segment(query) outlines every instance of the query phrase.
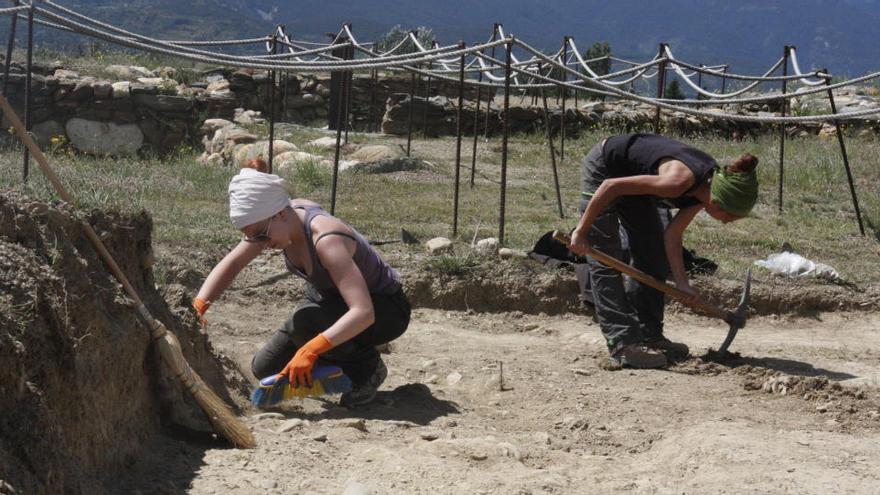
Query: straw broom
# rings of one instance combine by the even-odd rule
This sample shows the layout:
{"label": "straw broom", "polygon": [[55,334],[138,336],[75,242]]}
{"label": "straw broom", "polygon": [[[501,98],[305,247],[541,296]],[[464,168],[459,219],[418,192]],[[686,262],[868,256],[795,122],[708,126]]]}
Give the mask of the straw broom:
{"label": "straw broom", "polygon": [[[238,419],[220,397],[216,395],[191,367],[184,357],[178,339],[160,322],[151,315],[92,227],[84,221],[82,225],[86,235],[112,273],[122,285],[126,293],[135,303],[139,315],[150,331],[152,337],[158,347],[162,359],[190,393],[207,416],[215,431],[236,446],[243,448],[254,448],[256,443],[251,431]],[[0,108],[12,124],[18,136],[28,149],[61,198],[71,204],[75,204],[73,199],[50,167],[46,158],[32,138],[4,96],[0,95]]]}

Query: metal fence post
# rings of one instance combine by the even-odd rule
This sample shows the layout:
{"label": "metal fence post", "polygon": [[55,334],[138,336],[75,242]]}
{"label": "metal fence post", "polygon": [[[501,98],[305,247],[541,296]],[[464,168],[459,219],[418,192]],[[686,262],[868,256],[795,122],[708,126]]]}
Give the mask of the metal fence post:
{"label": "metal fence post", "polygon": [[[842,130],[839,120],[835,119],[834,123],[848,181],[850,191],[861,235],[865,236],[866,234],[863,223],[851,169],[849,164],[848,157]],[[831,108],[833,114],[837,114],[837,111],[832,89],[827,90]],[[830,86],[831,82],[830,78],[826,78],[826,85]],[[827,73],[827,68],[822,71]]]}
{"label": "metal fence post", "polygon": [[541,94],[543,103],[544,115],[544,119],[547,137],[550,154],[551,164],[558,207],[560,218],[564,218],[557,168],[554,145],[550,125],[550,115],[547,101],[546,90],[541,87]]}
{"label": "metal fence post", "polygon": [[[778,190],[778,210],[781,214],[783,210],[784,159],[785,139],[785,125],[783,121],[780,125],[779,167]],[[781,116],[786,117],[787,101],[785,97],[787,89],[787,81],[783,79],[782,84]],[[790,46],[786,45],[784,49],[783,76],[787,76],[787,72],[790,50]]]}
{"label": "metal fence post", "polygon": [[[34,17],[35,5],[32,0],[28,13],[28,37],[26,67],[25,98],[24,127],[26,131],[30,131],[31,127],[30,117],[31,109],[32,92],[31,88],[32,82],[33,57]],[[27,183],[29,174],[29,161],[30,155],[26,146],[23,151],[23,181]]]}
{"label": "metal fence post", "polygon": [[[459,201],[459,187],[461,163],[461,152],[463,125],[462,121],[464,100],[465,53],[462,53],[460,57],[459,84],[457,115],[457,129],[455,169],[454,190],[453,225],[453,238],[457,235]],[[465,43],[460,40],[459,47],[462,51],[465,47]]]}
{"label": "metal fence post", "polygon": [[[660,99],[664,97],[665,93],[666,60],[664,60],[658,65],[657,74],[657,83],[656,98]],[[660,128],[660,118],[661,110],[659,106],[657,106],[655,112],[654,121],[653,125],[655,134],[659,134]],[[660,43],[659,48],[658,57],[665,57],[665,47],[668,46],[664,43]]]}
{"label": "metal fence post", "polygon": [[[560,162],[564,162],[565,154],[566,126],[566,106],[567,88],[563,85],[561,88],[562,97],[560,123],[561,129],[560,158]],[[564,42],[562,50],[562,63],[564,67],[568,67],[567,62],[568,54],[569,36],[564,36]],[[567,83],[567,71],[563,70],[562,73],[562,82]]]}
{"label": "metal fence post", "polygon": [[508,143],[509,127],[509,103],[510,91],[511,69],[512,49],[513,37],[509,37],[508,41],[505,45],[506,49],[505,76],[504,105],[504,112],[502,118],[502,126],[503,130],[502,143],[501,178],[500,210],[499,213],[499,243],[504,244],[505,215],[507,176]]}
{"label": "metal fence post", "polygon": [[[274,151],[275,105],[275,83],[276,73],[273,69],[268,71],[269,81],[269,106],[268,110],[269,130],[268,157],[268,173],[273,173]],[[271,52],[273,55],[277,54],[277,27],[275,33],[271,38]]]}

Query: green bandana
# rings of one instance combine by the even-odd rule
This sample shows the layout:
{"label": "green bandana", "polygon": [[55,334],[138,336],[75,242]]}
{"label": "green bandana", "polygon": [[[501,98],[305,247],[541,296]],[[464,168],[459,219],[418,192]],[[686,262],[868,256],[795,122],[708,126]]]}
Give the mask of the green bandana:
{"label": "green bandana", "polygon": [[758,187],[757,177],[755,171],[744,173],[728,173],[719,168],[715,171],[711,183],[711,201],[729,213],[745,217],[752,209],[757,199]]}

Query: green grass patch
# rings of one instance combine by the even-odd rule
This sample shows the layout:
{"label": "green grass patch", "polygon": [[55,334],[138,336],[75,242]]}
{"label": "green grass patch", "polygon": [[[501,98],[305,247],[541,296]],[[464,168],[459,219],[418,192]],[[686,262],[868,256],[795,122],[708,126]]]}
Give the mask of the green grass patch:
{"label": "green grass patch", "polygon": [[[747,151],[758,156],[761,187],[758,205],[747,219],[724,225],[701,214],[686,233],[686,246],[719,263],[721,276],[738,279],[753,261],[779,251],[783,242],[789,242],[802,255],[834,266],[847,280],[859,283],[880,282],[880,180],[880,163],[874,158],[880,154],[880,143],[876,139],[847,138],[849,157],[868,236],[860,236],[837,140],[798,138],[786,140],[783,210],[779,212],[779,136],[767,136],[741,141],[704,137],[682,139],[715,156],[723,164]],[[398,239],[401,226],[423,241],[436,236],[448,236],[461,245],[476,238],[498,237],[501,208],[501,138],[478,139],[474,186],[470,186],[472,137],[466,137],[462,144],[457,232],[453,232],[453,185],[456,143],[454,137],[412,140],[412,156],[431,163],[429,169],[389,174],[339,172],[336,213],[372,239]],[[204,250],[228,247],[239,239],[228,219],[226,187],[237,170],[196,163],[197,150],[182,149],[163,158],[103,158],[64,153],[49,156],[53,167],[82,208],[147,209],[155,218],[155,242]],[[607,133],[587,132],[565,143],[565,160],[557,160],[564,218],[559,215],[546,136],[539,134],[512,136],[508,155],[504,237],[505,246],[528,250],[546,230],[572,228],[577,220],[580,159]],[[297,195],[317,201],[329,209],[333,170],[316,160],[282,172]],[[0,151],[0,186],[21,189],[40,199],[56,198],[34,162],[31,166],[31,178],[27,185],[21,183],[21,152],[9,149]],[[426,263],[425,269],[454,275],[468,273],[477,261],[464,257],[437,257]],[[282,138],[301,146],[325,133],[292,127]],[[406,137],[357,135],[356,142],[405,147]],[[333,156],[328,150],[312,150],[331,160]]]}

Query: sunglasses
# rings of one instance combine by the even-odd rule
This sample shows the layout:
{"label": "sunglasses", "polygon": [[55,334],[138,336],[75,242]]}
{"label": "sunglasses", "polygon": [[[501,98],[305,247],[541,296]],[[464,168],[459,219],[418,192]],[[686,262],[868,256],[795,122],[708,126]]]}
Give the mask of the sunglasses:
{"label": "sunglasses", "polygon": [[270,240],[270,232],[271,226],[274,216],[272,218],[271,216],[264,232],[260,234],[250,237],[244,235],[242,239],[246,242],[265,242]]}

